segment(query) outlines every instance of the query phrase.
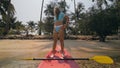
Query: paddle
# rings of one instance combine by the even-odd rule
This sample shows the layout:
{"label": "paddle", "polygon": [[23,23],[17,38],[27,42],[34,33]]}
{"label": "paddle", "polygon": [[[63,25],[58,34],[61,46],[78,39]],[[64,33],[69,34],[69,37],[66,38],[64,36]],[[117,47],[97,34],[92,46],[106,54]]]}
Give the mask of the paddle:
{"label": "paddle", "polygon": [[93,60],[99,63],[106,64],[113,64],[113,62],[112,58],[111,58],[108,56],[95,56],[91,58],[67,58],[63,59],[55,58],[56,59],[48,58],[32,58],[22,59],[25,60]]}

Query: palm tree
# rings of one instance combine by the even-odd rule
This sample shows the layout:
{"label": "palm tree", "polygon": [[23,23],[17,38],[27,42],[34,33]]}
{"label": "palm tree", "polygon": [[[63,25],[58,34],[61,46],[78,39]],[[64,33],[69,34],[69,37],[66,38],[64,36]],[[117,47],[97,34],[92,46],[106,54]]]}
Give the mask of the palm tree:
{"label": "palm tree", "polygon": [[6,23],[5,29],[4,32],[5,30],[4,35],[5,35],[9,32],[10,28],[10,24],[11,22],[10,17],[14,15],[15,10],[13,4],[12,5],[11,0],[0,0],[0,15],[2,16],[2,20]]}
{"label": "palm tree", "polygon": [[23,25],[21,21],[16,21],[15,25],[15,29],[17,32],[18,33],[19,33],[24,30],[25,26]]}
{"label": "palm tree", "polygon": [[27,22],[28,26],[27,24],[27,30],[31,32],[31,33],[35,31],[35,23],[32,21]]}
{"label": "palm tree", "polygon": [[47,16],[44,20],[44,26],[43,24],[44,28],[43,26],[44,31],[48,33],[49,35],[52,34],[53,28],[53,18],[54,14],[53,11],[55,4],[54,2],[50,2],[50,4],[47,4],[47,5],[44,11],[45,15]]}
{"label": "palm tree", "polygon": [[69,7],[66,2],[65,0],[63,1],[58,2],[58,4],[60,7],[60,8],[64,9],[62,10],[65,14],[67,10],[66,8],[70,8]]}
{"label": "palm tree", "polygon": [[24,26],[21,21],[17,21],[17,17],[11,17],[10,20],[11,20],[10,27],[11,25],[11,30],[15,30],[16,32],[16,33],[20,34],[20,31],[24,30]]}
{"label": "palm tree", "polygon": [[0,15],[2,15],[2,19],[6,22],[8,20],[9,16],[13,16],[15,11],[13,4],[12,5],[11,0],[1,0],[0,3]]}
{"label": "palm tree", "polygon": [[112,1],[113,2],[115,0],[92,0],[92,1],[97,3],[98,8],[102,9],[102,5],[105,4],[103,5],[108,6],[108,1]]}
{"label": "palm tree", "polygon": [[44,3],[44,0],[42,0],[41,12],[40,17],[40,21],[38,25],[39,27],[39,35],[41,35],[41,26],[42,20],[41,22],[42,16],[43,7]]}
{"label": "palm tree", "polygon": [[79,30],[80,30],[79,27],[80,22],[78,22],[82,19],[83,15],[82,11],[84,10],[84,5],[83,4],[79,2],[75,9],[75,12],[71,13],[71,20],[76,22],[71,23],[75,26],[73,27],[71,27],[71,29],[74,35],[77,35]]}
{"label": "palm tree", "polygon": [[53,11],[55,4],[52,2],[49,3],[51,4],[47,4],[46,9],[44,11],[45,15],[49,17],[55,16],[54,15]]}

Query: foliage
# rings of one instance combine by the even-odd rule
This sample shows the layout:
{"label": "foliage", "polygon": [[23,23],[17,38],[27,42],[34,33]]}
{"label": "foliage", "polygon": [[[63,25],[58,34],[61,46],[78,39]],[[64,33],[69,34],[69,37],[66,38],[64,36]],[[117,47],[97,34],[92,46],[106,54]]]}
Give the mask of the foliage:
{"label": "foliage", "polygon": [[96,2],[97,7],[100,9],[101,9],[105,6],[109,7],[107,6],[109,6],[108,2],[113,2],[115,0],[93,0],[91,1]]}
{"label": "foliage", "polygon": [[1,19],[0,21],[0,35],[3,35],[4,31],[5,24]]}
{"label": "foliage", "polygon": [[55,5],[54,2],[50,2],[50,4],[47,4],[46,9],[44,11],[45,15],[51,17],[49,16],[54,16],[53,10]]}
{"label": "foliage", "polygon": [[21,21],[19,21],[18,22],[17,17],[11,17],[10,20],[11,20],[10,27],[11,27],[9,33],[10,34],[21,34],[21,31],[23,31],[25,27],[24,26]]}
{"label": "foliage", "polygon": [[44,24],[44,29],[45,31],[44,32],[50,35],[51,34],[53,33],[53,25],[54,27],[53,22],[53,17],[46,17],[45,21],[46,22],[42,24]]}
{"label": "foliage", "polygon": [[[108,4],[108,1],[110,0],[94,0],[96,1],[96,5],[92,6],[90,9],[85,12],[81,12],[85,9],[82,9],[83,7],[82,8],[81,6],[81,11],[78,11],[79,7],[76,8],[76,13],[74,14],[75,13],[70,14],[72,15],[72,18],[70,19],[75,20],[76,18],[74,17],[77,17],[77,19],[76,23],[77,22],[74,28],[70,28],[73,34],[79,34],[80,31],[80,34],[86,35],[90,34],[88,35],[98,35],[100,39],[99,40],[103,42],[105,41],[106,36],[114,34],[117,34],[119,23],[120,25],[120,20],[119,15],[120,17],[120,12],[119,8],[120,9],[118,5],[119,2],[116,0],[114,4],[114,1],[111,0],[112,3],[113,1],[113,4]],[[103,6],[104,4],[105,8]],[[77,16],[76,15],[77,13]]]}
{"label": "foliage", "polygon": [[[100,41],[105,41],[106,36],[114,34],[117,34],[118,31],[120,26],[120,0],[92,0],[95,4],[90,8],[87,10],[84,9],[84,5],[82,3],[78,3],[78,5],[74,7],[76,7],[76,11],[69,14],[70,20],[71,20],[69,25],[67,29],[68,33],[74,35],[79,35],[77,34],[84,35],[98,35],[100,37]],[[27,26],[23,25],[21,21],[17,21],[17,17],[14,17],[15,11],[13,4],[12,5],[11,0],[0,0],[0,35],[5,35],[9,33],[16,34],[20,34],[20,31],[25,30],[27,36],[29,33],[30,32],[34,32],[36,29],[36,23],[35,23],[32,21],[27,22]],[[41,30],[48,34],[52,34],[54,21],[53,22],[54,14],[53,12],[54,6],[58,5],[63,12],[66,13],[67,13],[69,7],[66,2],[62,0],[56,3],[53,2],[55,1],[52,1],[48,4],[45,7],[45,8],[44,12],[46,16],[43,21],[39,22],[38,27],[37,29],[41,28]]]}
{"label": "foliage", "polygon": [[84,12],[83,14],[84,7],[83,3],[81,3],[79,2],[75,11],[75,13],[71,13],[71,20],[74,22],[69,25],[74,25],[70,27],[70,33],[71,31],[73,35],[75,35],[80,34],[81,30],[85,28],[81,28],[84,26],[80,24],[83,24],[81,23],[83,18],[84,18]]}
{"label": "foliage", "polygon": [[[61,1],[57,3],[57,4],[52,1],[48,4],[47,3],[46,10],[45,8],[44,12],[47,17],[45,18],[43,24],[45,24],[41,26],[44,26],[43,31],[47,33],[48,34],[52,34],[53,30],[53,24],[54,20],[53,22],[54,15],[53,10],[56,5],[58,5],[60,7],[61,11],[62,9],[65,14],[66,12],[68,7],[66,3],[67,2]],[[63,9],[64,9],[65,10],[63,10]]]}
{"label": "foliage", "polygon": [[30,31],[31,33],[34,32],[35,32],[36,28],[36,23],[33,22],[35,21],[30,21],[28,22],[27,23],[26,29],[25,29],[27,33],[26,32],[27,37]]}
{"label": "foliage", "polygon": [[100,38],[100,41],[104,42],[107,35],[109,35],[116,34],[118,29],[118,24],[116,14],[117,11],[113,8],[112,7],[108,7],[110,8],[106,8],[105,10],[100,10],[97,12],[93,12],[92,10],[93,14],[90,15],[90,21],[88,25],[91,31],[95,32]]}
{"label": "foliage", "polygon": [[11,27],[11,25],[10,27],[11,22],[10,18],[14,15],[15,10],[13,4],[12,5],[11,0],[0,0],[0,14],[2,22],[6,23],[5,24],[4,28],[1,29],[3,29],[3,33],[1,34],[6,35],[8,33]]}

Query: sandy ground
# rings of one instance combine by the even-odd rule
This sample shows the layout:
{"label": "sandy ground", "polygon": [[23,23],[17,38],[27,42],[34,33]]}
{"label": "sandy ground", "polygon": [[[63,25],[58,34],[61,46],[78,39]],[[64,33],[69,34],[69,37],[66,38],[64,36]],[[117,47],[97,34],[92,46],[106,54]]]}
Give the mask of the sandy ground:
{"label": "sandy ground", "polygon": [[[37,57],[41,58],[45,58],[44,57],[51,49],[53,42],[52,40],[0,40],[0,68],[37,68],[38,64],[42,61],[26,60],[22,60],[20,59],[27,58],[32,58],[34,57],[39,58]],[[120,40],[116,40],[112,41],[110,40],[104,43],[103,42],[93,41],[77,40],[65,40],[65,47],[72,56],[72,57],[87,58],[85,57],[89,58],[97,55],[105,55],[109,56],[114,57],[120,56]],[[97,68],[95,67],[97,66],[90,67],[90,65],[94,65],[93,64],[90,63],[94,63],[95,66],[96,65],[100,67],[96,67],[99,68],[103,68],[101,67],[100,66],[102,66],[98,64],[93,61],[76,61],[80,66],[80,68]],[[104,68],[113,68],[113,67],[106,65],[108,66],[104,66]],[[119,65],[116,61],[116,64],[118,64],[116,68],[119,67],[120,67],[120,63]]]}

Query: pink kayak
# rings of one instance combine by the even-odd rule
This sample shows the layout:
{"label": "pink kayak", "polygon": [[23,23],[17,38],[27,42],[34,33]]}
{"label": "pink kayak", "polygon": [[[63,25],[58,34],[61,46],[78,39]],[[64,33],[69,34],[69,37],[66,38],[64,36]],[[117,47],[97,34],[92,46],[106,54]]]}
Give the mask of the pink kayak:
{"label": "pink kayak", "polygon": [[[73,60],[44,60],[38,65],[38,68],[79,68],[78,64]],[[56,52],[54,58],[57,59],[61,59],[60,56],[61,58],[61,53],[60,52]],[[68,58],[72,58],[71,55],[66,51],[68,50],[64,50],[65,54],[65,58],[63,59]],[[44,57],[47,59],[48,59],[48,56],[50,56],[52,52],[51,51]],[[60,46],[58,45],[57,44],[56,51],[60,50]]]}

